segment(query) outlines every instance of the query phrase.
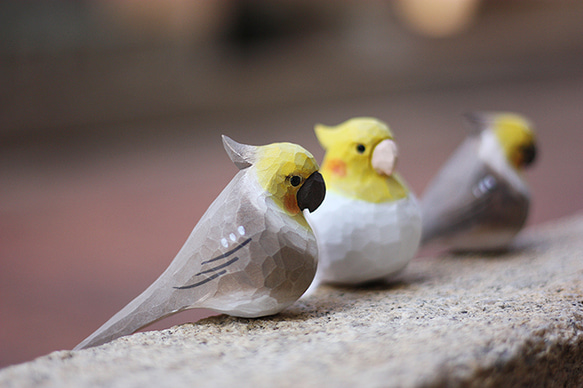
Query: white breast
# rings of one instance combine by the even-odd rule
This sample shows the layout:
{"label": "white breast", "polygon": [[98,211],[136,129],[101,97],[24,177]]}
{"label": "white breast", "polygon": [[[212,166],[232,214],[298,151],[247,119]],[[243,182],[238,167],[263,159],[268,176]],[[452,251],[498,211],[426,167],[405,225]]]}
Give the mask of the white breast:
{"label": "white breast", "polygon": [[414,255],[418,247],[421,233],[421,216],[419,207],[414,196],[410,195],[406,198],[393,202],[377,204],[348,198],[329,191],[322,205],[308,219],[316,235],[319,252],[318,272],[317,277],[319,281],[351,284],[355,284],[386,277],[396,273],[403,269]]}
{"label": "white breast", "polygon": [[495,134],[490,130],[486,130],[481,133],[481,141],[478,151],[478,155],[481,160],[493,169],[499,174],[516,190],[529,197],[529,190],[527,185],[521,176],[510,166],[498,141]]}

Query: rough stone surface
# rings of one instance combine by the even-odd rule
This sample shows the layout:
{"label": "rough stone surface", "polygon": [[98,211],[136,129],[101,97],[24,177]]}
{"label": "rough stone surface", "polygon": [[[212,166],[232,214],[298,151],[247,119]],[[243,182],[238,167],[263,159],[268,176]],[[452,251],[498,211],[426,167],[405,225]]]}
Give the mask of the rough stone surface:
{"label": "rough stone surface", "polygon": [[242,319],[220,316],[163,330],[136,334],[99,347],[80,351],[58,351],[30,362],[0,370],[0,386],[74,387],[213,386],[368,387],[401,386],[497,386],[582,386],[583,379],[583,214],[524,231],[519,237],[512,252],[494,256],[477,255],[419,259],[413,261],[397,282],[386,286],[379,285],[358,289],[321,287],[317,292],[276,316],[266,319]]}

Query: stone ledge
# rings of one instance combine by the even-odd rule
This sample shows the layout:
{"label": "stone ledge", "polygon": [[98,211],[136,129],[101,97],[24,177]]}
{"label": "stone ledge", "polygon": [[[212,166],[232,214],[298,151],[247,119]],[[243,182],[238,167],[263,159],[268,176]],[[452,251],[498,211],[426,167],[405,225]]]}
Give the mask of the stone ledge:
{"label": "stone ledge", "polygon": [[358,289],[322,287],[314,294],[274,317],[251,320],[220,316],[163,330],[135,334],[96,348],[76,352],[61,351],[0,371],[0,386],[76,386],[138,387],[147,386],[312,386],[316,387],[369,386],[581,386],[583,382],[583,219],[581,215],[526,230],[517,240],[516,249],[503,255],[487,257],[483,255],[415,259],[395,284]]}

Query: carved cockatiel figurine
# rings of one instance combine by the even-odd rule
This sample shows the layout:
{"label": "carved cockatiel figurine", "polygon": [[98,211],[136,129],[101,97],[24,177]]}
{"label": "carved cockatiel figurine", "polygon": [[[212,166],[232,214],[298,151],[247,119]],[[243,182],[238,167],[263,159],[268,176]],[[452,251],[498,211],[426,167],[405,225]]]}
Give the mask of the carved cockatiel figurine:
{"label": "carved cockatiel figurine", "polygon": [[325,196],[325,186],[316,161],[311,154],[297,144],[277,143],[264,146],[242,145],[223,135],[223,143],[230,158],[240,170],[207,210],[195,227],[182,248],[166,270],[153,284],[74,349],[80,349],[99,345],[135,331],[166,316],[191,308],[206,308],[238,317],[257,317],[275,314],[296,301],[310,285],[316,272],[317,262],[317,247],[314,235],[304,217],[303,210],[315,211]]}
{"label": "carved cockatiel figurine", "polygon": [[522,170],[534,161],[536,152],[535,138],[530,122],[520,115],[510,113],[499,112],[466,115],[473,127],[466,140],[462,143],[429,184],[421,200],[423,219],[423,245],[433,241],[450,250],[498,250],[506,248],[525,223],[529,209],[530,195],[529,189],[522,176]]}
{"label": "carved cockatiel figurine", "polygon": [[391,132],[386,124],[374,118],[353,118],[333,128],[318,124],[315,129],[318,140],[326,151],[321,170],[327,185],[327,195],[319,209],[308,217],[318,240],[319,262],[316,280],[310,291],[320,282],[344,284],[355,284],[385,278],[402,270],[414,255],[418,247],[421,233],[421,216],[417,201],[400,176],[396,173],[397,147]]}

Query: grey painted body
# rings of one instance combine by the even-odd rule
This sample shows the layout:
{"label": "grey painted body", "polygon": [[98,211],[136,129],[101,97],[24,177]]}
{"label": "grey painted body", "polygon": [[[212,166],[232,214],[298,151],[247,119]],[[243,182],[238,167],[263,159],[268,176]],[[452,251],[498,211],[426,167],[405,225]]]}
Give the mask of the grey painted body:
{"label": "grey painted body", "polygon": [[505,248],[523,226],[527,217],[529,205],[529,197],[528,190],[518,173],[509,166],[503,169],[497,168],[495,164],[484,158],[480,149],[483,139],[482,132],[470,134],[444,165],[428,186],[421,200],[423,221],[422,244],[437,241],[453,250],[493,250]]}

